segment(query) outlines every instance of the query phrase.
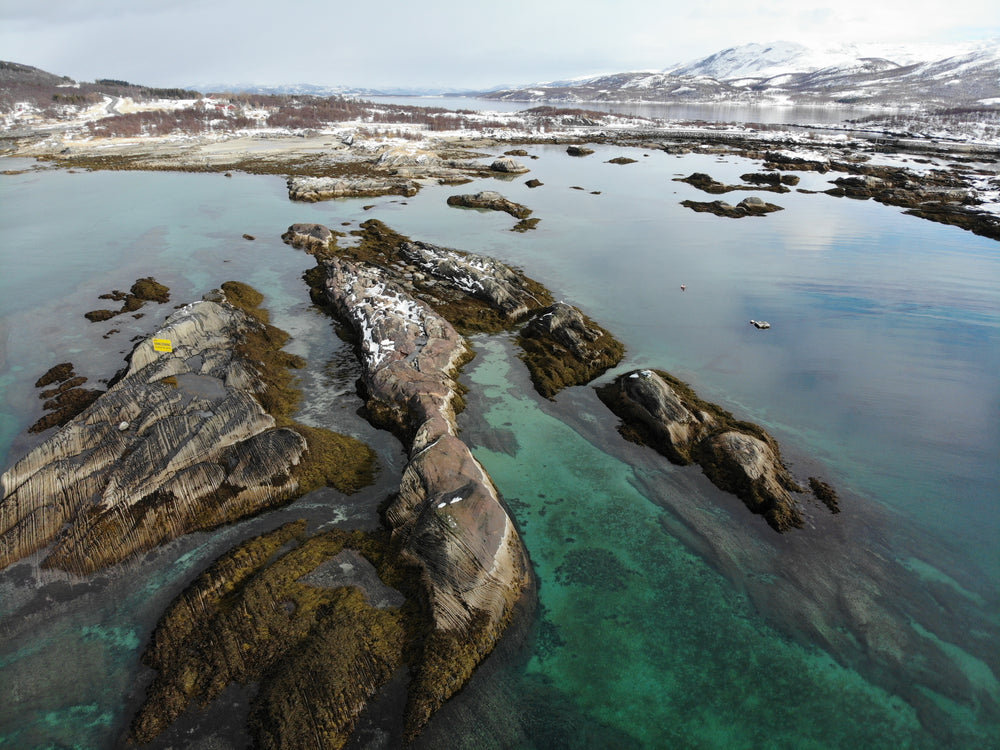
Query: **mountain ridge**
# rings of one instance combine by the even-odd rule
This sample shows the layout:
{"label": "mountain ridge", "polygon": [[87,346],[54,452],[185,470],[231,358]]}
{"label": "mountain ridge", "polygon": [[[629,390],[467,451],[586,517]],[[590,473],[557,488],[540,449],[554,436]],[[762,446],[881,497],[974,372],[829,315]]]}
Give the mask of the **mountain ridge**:
{"label": "mountain ridge", "polygon": [[1000,40],[941,46],[860,45],[846,44],[836,48],[819,50],[793,42],[754,43],[728,48],[696,60],[657,71],[621,72],[573,80],[539,84],[501,91],[480,93],[484,98],[510,101],[647,102],[726,102],[752,104],[846,104],[927,109],[1000,103]]}

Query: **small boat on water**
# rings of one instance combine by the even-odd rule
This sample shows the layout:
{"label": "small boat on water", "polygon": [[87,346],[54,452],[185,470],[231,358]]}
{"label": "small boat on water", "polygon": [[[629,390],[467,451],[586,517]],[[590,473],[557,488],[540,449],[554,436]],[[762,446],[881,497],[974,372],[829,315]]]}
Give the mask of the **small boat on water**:
{"label": "small boat on water", "polygon": [[763,321],[750,320],[750,323],[758,329],[767,329],[771,327],[769,322]]}

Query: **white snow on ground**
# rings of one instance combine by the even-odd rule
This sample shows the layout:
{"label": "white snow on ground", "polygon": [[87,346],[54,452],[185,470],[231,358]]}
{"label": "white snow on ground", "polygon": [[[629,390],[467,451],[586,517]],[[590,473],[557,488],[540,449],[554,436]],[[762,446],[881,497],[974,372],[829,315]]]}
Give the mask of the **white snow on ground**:
{"label": "white snow on ground", "polygon": [[119,98],[115,105],[115,109],[122,114],[137,112],[160,111],[172,111],[183,109],[191,108],[197,105],[200,100],[196,99],[184,99],[180,100],[170,99],[158,99],[141,102],[137,102],[130,97]]}
{"label": "white snow on ground", "polygon": [[[352,317],[357,326],[363,354],[369,370],[373,372],[388,361],[391,354],[396,351],[395,342],[383,333],[401,325],[416,326],[422,336],[427,334],[424,322],[426,311],[416,300],[398,291],[389,288],[385,282],[378,282],[361,290],[360,294],[352,291],[348,297],[352,304],[350,309]],[[366,315],[365,307],[370,311]],[[363,304],[356,304],[360,299]]]}
{"label": "white snow on ground", "polygon": [[[877,121],[844,124],[813,130],[759,130],[736,124],[693,125],[684,121],[654,120],[631,116],[601,115],[599,127],[581,125],[573,116],[541,118],[522,111],[455,113],[455,129],[433,132],[421,123],[374,123],[372,113],[350,121],[330,122],[311,130],[313,134],[343,143],[354,154],[378,155],[389,149],[418,156],[422,150],[433,151],[442,140],[466,138],[491,138],[497,141],[516,141],[528,136],[614,137],[618,133],[631,130],[648,131],[653,140],[656,132],[697,138],[700,133],[746,135],[760,141],[765,149],[771,141],[790,156],[825,162],[831,157],[822,150],[825,145],[845,147],[855,136],[850,131],[870,131],[891,137],[975,147],[1000,147],[1000,114],[988,112],[965,117],[925,115],[914,112],[901,116],[900,110]],[[241,150],[268,150],[268,139],[280,140],[304,132],[267,126],[268,109],[233,106],[224,97],[201,99],[161,99],[144,102],[107,96],[102,102],[84,107],[67,105],[60,108],[58,119],[48,119],[28,101],[17,104],[0,119],[0,129],[29,128],[49,135],[36,146],[49,152],[70,146],[112,149],[131,144],[220,144],[242,138]],[[182,110],[194,106],[210,107],[221,117],[243,115],[256,123],[252,128],[200,134],[173,133],[167,136],[146,135],[129,138],[104,138],[94,136],[87,126],[94,121],[118,113]],[[986,203],[980,209],[1000,214],[1000,187],[987,178],[974,183],[977,197]],[[373,356],[381,363],[392,350],[383,337],[371,342]],[[467,291],[476,291],[479,282],[471,278],[456,280]],[[979,101],[983,107],[1000,106],[1000,97]],[[919,170],[919,165],[908,163],[907,168]],[[892,157],[874,156],[877,162]]]}

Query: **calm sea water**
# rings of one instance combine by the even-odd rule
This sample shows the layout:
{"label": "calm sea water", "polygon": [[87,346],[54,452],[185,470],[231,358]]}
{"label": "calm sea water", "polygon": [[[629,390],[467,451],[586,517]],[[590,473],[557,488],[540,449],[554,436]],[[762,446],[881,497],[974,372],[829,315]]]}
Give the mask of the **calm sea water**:
{"label": "calm sea water", "polygon": [[[779,440],[795,474],[822,476],[842,490],[841,515],[808,506],[809,528],[781,538],[706,481],[695,467],[673,467],[648,450],[625,442],[590,387],[571,388],[551,403],[533,394],[509,336],[479,337],[464,378],[471,389],[462,429],[517,517],[540,581],[539,607],[432,723],[420,743],[430,748],[672,747],[727,748],[986,747],[1000,743],[1000,688],[997,677],[1000,570],[996,541],[1000,525],[1000,244],[870,203],[797,193],[763,196],[786,210],[740,222],[691,212],[678,202],[710,199],[672,178],[700,170],[731,183],[757,163],[705,155],[672,156],[604,147],[582,160],[554,147],[534,147],[525,162],[545,185],[529,190],[522,178],[424,190],[414,197],[290,203],[278,177],[41,171],[0,177],[0,464],[6,467],[33,444],[23,432],[41,412],[33,381],[51,365],[70,359],[90,379],[108,378],[121,366],[133,336],[148,335],[176,303],[188,302],[232,277],[262,289],[276,323],[296,336],[289,348],[310,358],[304,418],[373,443],[384,467],[379,485],[349,499],[328,492],[217,533],[192,535],[156,553],[85,581],[42,570],[31,560],[0,573],[0,672],[0,747],[114,747],[149,677],[137,660],[157,616],[190,577],[239,539],[303,514],[319,524],[368,526],[404,459],[397,442],[357,418],[353,361],[326,318],[311,308],[300,276],[311,260],[279,241],[288,224],[308,220],[348,229],[372,216],[417,239],[493,255],[521,267],[616,334],[628,347],[621,368],[659,366],[690,382],[702,396],[768,428]],[[104,305],[96,296],[151,274],[172,289],[171,304],[147,306],[145,316],[90,324],[81,313]],[[487,187],[531,207],[542,221],[532,233],[512,234],[510,216],[447,207],[446,196]],[[216,746],[243,746],[238,729],[215,729]],[[212,735],[214,724],[196,711],[184,724]],[[826,176],[805,174],[801,187],[823,189]],[[605,163],[619,154],[639,159],[624,166]],[[751,317],[772,322],[768,332],[747,325]]]}
{"label": "calm sea water", "polygon": [[879,112],[885,112],[885,109],[845,106],[804,106],[744,105],[720,103],[606,102],[570,102],[554,101],[532,102],[500,101],[474,97],[392,96],[368,97],[371,101],[423,107],[501,112],[514,112],[541,106],[551,106],[564,109],[580,109],[670,120],[783,124],[810,124],[831,125]]}

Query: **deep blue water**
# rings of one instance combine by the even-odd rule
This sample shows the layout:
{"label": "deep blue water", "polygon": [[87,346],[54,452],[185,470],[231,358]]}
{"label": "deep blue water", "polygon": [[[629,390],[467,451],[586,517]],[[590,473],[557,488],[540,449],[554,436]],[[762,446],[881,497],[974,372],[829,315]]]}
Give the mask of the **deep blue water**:
{"label": "deep blue water", "polygon": [[[281,178],[179,174],[37,172],[0,177],[0,465],[7,466],[32,444],[23,432],[41,413],[33,383],[50,365],[68,360],[93,381],[115,373],[133,335],[148,334],[173,308],[234,277],[262,289],[275,322],[296,336],[289,348],[308,357],[306,418],[372,442],[385,468],[381,485],[338,505],[308,497],[274,514],[209,535],[198,534],[85,583],[23,563],[0,574],[0,671],[0,747],[112,747],[147,677],[137,661],[156,616],[186,580],[241,537],[303,513],[320,522],[369,525],[403,458],[397,443],[357,418],[350,357],[327,319],[311,309],[300,275],[311,259],[281,243],[280,235],[291,222],[316,221],[341,229],[374,217],[415,238],[499,257],[520,267],[613,332],[627,345],[626,359],[615,372],[636,366],[665,368],[693,385],[701,396],[771,430],[798,476],[821,475],[842,491],[840,516],[809,506],[810,529],[780,538],[690,467],[678,468],[617,436],[614,420],[587,386],[568,390],[551,403],[534,395],[508,336],[476,337],[463,430],[516,515],[540,580],[538,613],[523,643],[507,644],[428,730],[423,742],[465,747],[976,747],[1000,742],[996,648],[1000,610],[1000,491],[1000,244],[876,204],[801,193],[762,196],[784,207],[782,212],[736,221],[690,212],[679,201],[710,199],[672,178],[700,170],[729,183],[760,164],[708,155],[672,156],[604,147],[585,159],[569,158],[560,147],[534,147],[528,165],[543,187],[489,179],[458,188],[426,188],[413,198],[343,200],[307,205],[288,202]],[[172,303],[147,308],[145,317],[90,324],[81,313],[104,305],[96,296],[151,274],[171,288]],[[533,208],[539,228],[518,235],[509,216],[447,207],[446,196],[489,187]],[[827,177],[806,173],[800,187],[822,190]],[[627,153],[640,161],[622,167],[605,161]],[[506,434],[514,452],[498,451],[495,435]],[[772,322],[768,332],[747,325],[751,317]]]}

